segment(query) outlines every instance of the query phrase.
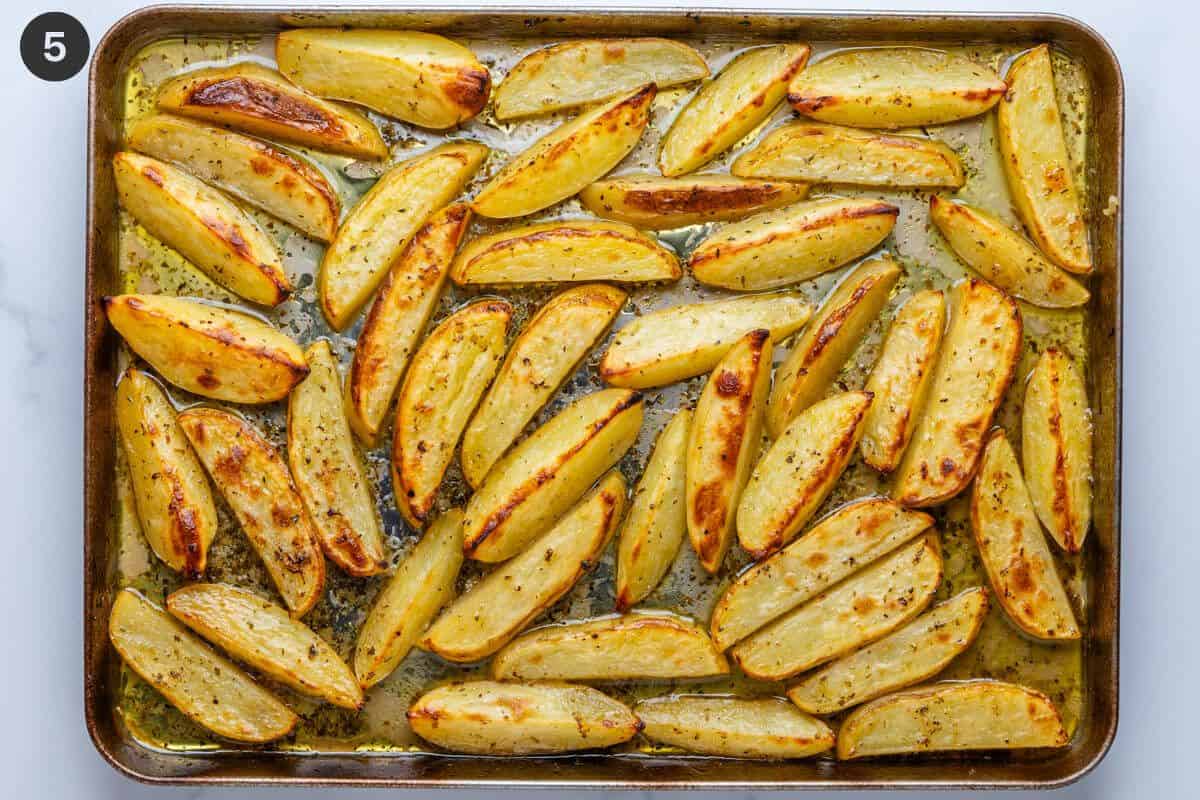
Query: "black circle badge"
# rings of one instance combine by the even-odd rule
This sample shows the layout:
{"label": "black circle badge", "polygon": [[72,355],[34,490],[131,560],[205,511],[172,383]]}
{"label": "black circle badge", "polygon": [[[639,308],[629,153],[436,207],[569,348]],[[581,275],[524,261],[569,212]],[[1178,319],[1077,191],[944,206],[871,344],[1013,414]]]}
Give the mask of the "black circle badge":
{"label": "black circle badge", "polygon": [[90,48],[89,37],[83,25],[71,15],[60,12],[47,12],[36,16],[25,28],[20,39],[20,54],[27,68],[38,78],[48,81],[62,81],[71,78],[81,70],[87,61]]}

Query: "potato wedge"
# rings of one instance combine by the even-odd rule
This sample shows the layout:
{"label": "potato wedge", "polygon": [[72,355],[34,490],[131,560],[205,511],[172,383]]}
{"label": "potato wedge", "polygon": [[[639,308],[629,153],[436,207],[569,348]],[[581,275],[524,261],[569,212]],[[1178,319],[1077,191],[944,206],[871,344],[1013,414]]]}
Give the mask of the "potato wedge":
{"label": "potato wedge", "polygon": [[622,526],[618,543],[615,587],[617,611],[626,612],[652,592],[670,569],[686,533],[686,452],[693,412],[686,408],[678,411],[660,434],[634,492],[630,510]]}
{"label": "potato wedge", "polygon": [[635,707],[635,713],[644,725],[643,734],[650,741],[700,754],[732,758],[765,759],[791,759],[808,757],[831,749],[834,745],[834,733],[825,723],[802,712],[778,698],[742,698],[714,695],[673,695],[642,700]]}
{"label": "potato wedge", "polygon": [[770,116],[786,96],[789,81],[806,66],[811,49],[805,44],[779,44],[753,48],[738,55],[712,80],[701,87],[677,116],[662,141],[659,157],[659,165],[664,176],[672,177],[694,171],[709,162],[734,145]]}
{"label": "potato wedge", "polygon": [[603,101],[651,82],[663,89],[708,77],[709,70],[702,56],[687,44],[667,39],[647,37],[643,38],[574,40],[539,49],[522,58],[507,74],[493,94],[493,107],[496,118],[502,120],[547,113]]}
{"label": "potato wedge", "polygon": [[767,412],[767,426],[772,437],[779,437],[797,415],[822,398],[860,343],[886,303],[902,272],[900,267],[888,254],[864,262],[848,274],[826,297],[811,323],[795,343],[777,372]]}
{"label": "potato wedge", "polygon": [[706,632],[692,620],[665,613],[632,613],[588,621],[544,626],[522,635],[501,649],[492,660],[491,675],[497,680],[534,681],[556,680],[577,681],[615,681],[637,679],[676,679],[709,677],[728,673],[729,667],[723,655],[714,648]]}
{"label": "potato wedge", "polygon": [[350,575],[362,577],[379,573],[387,566],[382,532],[370,483],[346,420],[338,368],[327,339],[311,344],[305,354],[311,373],[289,396],[287,423],[287,454],[292,476],[316,529],[322,549],[329,558]]}
{"label": "potato wedge", "polygon": [[625,389],[609,389],[583,396],[561,411],[498,461],[466,506],[464,526],[464,548],[469,558],[492,563],[503,561],[517,554],[554,524],[604,472],[611,468],[636,440],[643,418],[643,401],[639,394]]}
{"label": "potato wedge", "polygon": [[1020,629],[1031,636],[1047,640],[1075,640],[1081,636],[1071,604],[1055,568],[1053,559],[1023,481],[1016,457],[1003,431],[995,430],[986,443],[971,499],[971,521],[981,559],[1001,607]]}
{"label": "potato wedge", "polygon": [[340,196],[320,171],[305,160],[262,141],[222,128],[167,114],[155,114],[132,123],[126,134],[127,145],[133,150],[176,165],[205,182],[232,194],[322,242],[331,241],[338,225],[341,208]]}
{"label": "potato wedge", "polygon": [[1011,63],[1006,78],[1009,88],[997,107],[998,141],[1014,205],[1028,233],[1050,260],[1070,272],[1087,274],[1093,269],[1087,226],[1066,147],[1049,48],[1044,44],[1030,50]]}
{"label": "potato wedge", "polygon": [[650,110],[657,92],[654,84],[646,84],[599,107],[585,112],[556,128],[509,161],[480,191],[472,202],[473,209],[480,215],[493,218],[510,218],[522,216],[544,209],[570,197],[611,170],[635,147],[650,119]]}
{"label": "potato wedge", "polygon": [[935,195],[930,200],[930,217],[955,254],[966,264],[984,278],[1016,297],[1037,306],[1048,308],[1068,308],[1082,306],[1088,302],[1091,294],[1085,287],[1042,255],[1034,245],[989,212]]}
{"label": "potato wedge", "polygon": [[975,641],[989,608],[987,591],[979,586],[962,592],[881,639],[814,672],[788,690],[788,697],[802,710],[812,714],[829,715],[925,680],[937,674]]}
{"label": "potato wedge", "polygon": [[303,352],[293,340],[257,318],[222,307],[180,298],[145,294],[105,296],[101,301],[109,322],[135,353],[148,362],[167,381],[192,393],[219,400],[248,404],[273,402],[284,398],[309,372]]}
{"label": "potato wedge", "polygon": [[620,473],[613,471],[600,481],[597,487],[525,550],[490,573],[446,609],[430,628],[422,641],[422,646],[453,662],[475,662],[498,651],[531,622],[565,595],[597,560],[616,530],[626,504],[626,485]]}
{"label": "potato wedge", "polygon": [[858,570],[931,528],[934,520],[924,513],[907,510],[890,500],[882,498],[868,498],[847,504],[828,515],[803,535],[775,555],[741,573],[718,600],[711,614],[710,629],[715,645],[723,651],[773,620],[799,606]]}
{"label": "potato wedge", "polygon": [[608,747],[632,739],[641,728],[641,724],[628,707],[593,688],[563,684],[526,685],[488,681],[471,681],[444,685],[423,694],[408,710],[407,717],[413,731],[424,739],[450,751],[484,755],[519,755],[559,753]]}
{"label": "potato wedge", "polygon": [[624,175],[590,184],[579,193],[579,200],[585,208],[598,216],[631,224],[643,229],[666,230],[711,222],[738,220],[755,213],[777,208],[803,200],[808,194],[808,184],[786,181],[761,181],[714,174],[668,178],[651,175]]}
{"label": "potato wedge", "polygon": [[394,166],[378,180],[348,215],[323,257],[318,284],[322,311],[332,327],[340,331],[347,326],[397,260],[403,257],[406,245],[438,209],[449,203],[462,189],[481,165],[488,152],[487,146],[472,142],[449,142]]}
{"label": "potato wedge", "polygon": [[856,710],[841,725],[837,741],[837,758],[841,760],[876,756],[925,752],[1060,747],[1065,746],[1070,738],[1054,705],[1045,695],[1029,688],[993,680],[974,680],[936,683],[883,697]]}
{"label": "potato wedge", "polygon": [[438,612],[454,595],[456,580],[464,559],[462,547],[462,509],[449,509],[434,520],[415,547],[380,591],[358,635],[353,661],[354,671],[364,689],[380,682],[398,667]]}
{"label": "potato wedge", "polygon": [[477,115],[487,103],[491,85],[490,73],[468,48],[434,33],[404,30],[305,28],[284,31],[276,37],[275,55],[281,72],[296,84],[319,96],[356,103],[381,113],[423,127],[440,130],[453,127]]}
{"label": "potato wedge", "polygon": [[982,280],[972,279],[957,284],[951,322],[943,342],[925,408],[896,474],[892,496],[907,507],[935,506],[961,493],[974,475],[986,434],[1016,368],[1022,345],[1022,319],[1017,304],[1007,294]]}
{"label": "potato wedge", "polygon": [[688,263],[697,280],[707,285],[739,291],[749,291],[776,288],[804,281],[833,270],[870,252],[890,234],[899,212],[897,207],[883,201],[863,198],[829,198],[795,204],[780,210],[766,212],[719,228],[694,249]]}
{"label": "potato wedge", "polygon": [[1022,454],[1025,477],[1031,501],[1039,518],[1059,546],[1069,553],[1079,552],[1090,527],[1092,466],[1091,425],[1086,387],[1073,362],[1060,349],[1048,348],[1040,357],[1027,384],[1022,414]]}
{"label": "potato wedge", "polygon": [[804,121],[797,121],[774,129],[753,148],[740,156],[731,167],[731,173],[741,177],[902,188],[940,187],[959,188],[966,182],[960,158],[947,146],[936,139],[864,131],[848,127]]}
{"label": "potato wedge", "polygon": [[868,413],[860,447],[864,461],[877,470],[889,472],[896,468],[910,440],[933,374],[945,326],[945,301],[941,291],[925,290],[912,295],[897,312],[888,331],[878,358],[864,388],[877,398]]}
{"label": "potato wedge", "polygon": [[167,597],[166,605],[169,613],[201,636],[227,652],[236,660],[304,694],[321,698],[334,705],[356,710],[364,704],[362,691],[350,669],[329,644],[305,625],[291,618],[283,608],[248,591],[224,584],[202,583],[184,586]]}
{"label": "potato wedge", "polygon": [[154,554],[172,569],[190,579],[196,579],[205,572],[208,549],[217,531],[218,521],[211,491],[203,469],[177,422],[175,411],[159,385],[142,371],[130,366],[117,386],[115,401],[117,426],[127,459],[134,501],[141,530]]}
{"label": "potato wedge", "polygon": [[286,464],[275,449],[245,420],[229,412],[213,408],[195,407],[180,413],[177,419],[208,472],[237,518],[242,529],[261,558],[277,589],[294,617],[302,617],[320,600],[325,576],[325,563],[320,549],[318,533],[294,486]]}
{"label": "potato wedge", "polygon": [[754,467],[737,509],[737,529],[739,544],[756,559],[762,559],[790,542],[822,504],[845,469],[861,438],[873,396],[867,392],[845,392],[821,401],[802,412],[787,426]]}
{"label": "potato wedge", "polygon": [[638,317],[617,332],[601,360],[598,369],[600,375],[608,384],[632,388],[650,388],[667,385],[710,372],[742,336],[755,329],[768,329],[773,341],[781,341],[802,327],[812,314],[812,307],[800,292],[778,292],[759,294],[701,303],[676,305]]}
{"label": "potato wedge", "polygon": [[464,429],[485,390],[495,375],[505,351],[507,327],[514,311],[508,302],[496,299],[471,303],[445,319],[429,335],[414,356],[397,400],[396,423],[391,456],[393,485],[397,506],[407,521],[415,527],[423,526],[432,510],[440,484],[457,448]]}
{"label": "potato wedge", "polygon": [[548,301],[529,320],[510,348],[496,377],[463,435],[461,459],[464,476],[472,487],[480,486],[490,470],[582,361],[591,348],[606,332],[627,298],[626,291],[603,284],[589,284],[564,290]]}
{"label": "potato wedge", "polygon": [[1007,85],[993,71],[965,57],[931,49],[914,47],[873,47],[838,51],[812,65],[792,81],[788,89],[788,102],[801,114],[824,122],[857,127],[892,129],[942,124],[982,114],[994,106],[1004,94]]}
{"label": "potato wedge", "polygon": [[133,590],[127,588],[116,594],[109,621],[109,635],[113,646],[126,664],[184,714],[203,727],[224,738],[244,742],[261,743],[287,736],[299,720],[291,710],[231,662],[215,651],[181,624]]}
{"label": "potato wedge", "polygon": [[455,203],[435,213],[415,233],[389,271],[368,313],[358,337],[346,389],[347,413],[352,427],[362,440],[372,447],[376,443],[403,373],[440,298],[457,248],[467,232],[471,219],[470,209],[465,203]]}
{"label": "potato wedge", "polygon": [[686,460],[686,505],[688,534],[702,567],[712,575],[719,571],[733,539],[738,504],[760,450],[762,423],[770,381],[773,346],[768,329],[756,329],[740,338],[713,370],[697,402],[689,437]]}
{"label": "potato wedge", "polygon": [[388,149],[379,132],[367,117],[346,106],[326,101],[309,94],[291,84],[279,73],[253,62],[243,62],[232,65],[202,69],[186,73],[165,83],[157,96],[160,109],[185,116],[235,128],[272,139],[363,159],[380,159],[387,156]]}
{"label": "potato wedge", "polygon": [[274,306],[286,299],[293,289],[283,269],[279,252],[271,240],[254,221],[223,195],[187,173],[159,160],[123,150],[112,157],[116,186],[122,207],[150,233],[174,249],[216,282],[243,298],[262,305]]}

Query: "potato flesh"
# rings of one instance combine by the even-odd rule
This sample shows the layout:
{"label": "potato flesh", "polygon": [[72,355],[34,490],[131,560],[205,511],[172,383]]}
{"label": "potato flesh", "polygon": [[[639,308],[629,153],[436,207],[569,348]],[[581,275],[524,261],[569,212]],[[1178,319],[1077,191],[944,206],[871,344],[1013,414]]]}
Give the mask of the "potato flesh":
{"label": "potato flesh", "polygon": [[808,757],[828,750],[834,746],[834,733],[825,723],[800,711],[778,698],[745,699],[725,696],[675,695],[647,699],[638,703],[635,712],[644,725],[643,735],[651,741],[706,755],[734,758],[765,759],[791,759]]}
{"label": "potato flesh", "polygon": [[579,200],[585,208],[598,216],[631,224],[643,229],[668,230],[709,222],[738,220],[752,214],[785,206],[804,199],[808,193],[808,184],[789,181],[753,180],[722,175],[697,175],[672,178],[649,175],[623,175],[590,184],[579,192]]}

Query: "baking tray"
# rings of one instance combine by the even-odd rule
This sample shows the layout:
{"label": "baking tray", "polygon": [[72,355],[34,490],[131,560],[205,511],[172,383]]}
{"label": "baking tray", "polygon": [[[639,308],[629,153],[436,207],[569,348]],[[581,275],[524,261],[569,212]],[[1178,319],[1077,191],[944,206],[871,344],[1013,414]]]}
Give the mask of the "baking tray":
{"label": "baking tray", "polygon": [[[1122,223],[1124,93],[1120,68],[1112,50],[1095,31],[1072,19],[1054,15],[702,10],[660,11],[505,7],[476,11],[439,7],[285,8],[220,6],[157,6],[135,11],[114,25],[96,46],[89,79],[87,281],[85,324],[84,704],[87,729],[100,754],[118,770],[135,779],[156,783],[354,785],[405,787],[519,786],[545,787],[786,789],[809,788],[1049,788],[1075,781],[1102,760],[1116,734],[1118,701]],[[107,639],[107,620],[114,588],[115,560],[113,527],[115,446],[112,400],[117,370],[117,337],[108,327],[98,301],[116,287],[116,197],[108,161],[118,147],[122,110],[122,75],[135,54],[150,42],[178,35],[266,34],[297,25],[344,25],[432,30],[452,36],[477,35],[480,30],[505,38],[649,35],[864,43],[923,42],[951,45],[1046,41],[1084,65],[1092,91],[1088,148],[1090,208],[1106,210],[1094,215],[1092,233],[1098,270],[1092,284],[1094,302],[1089,319],[1089,389],[1094,416],[1094,531],[1085,555],[1090,584],[1083,658],[1083,708],[1071,746],[1045,757],[1025,758],[1013,754],[851,762],[820,760],[774,763],[634,754],[602,754],[547,758],[486,758],[433,755],[243,751],[202,754],[151,749],[134,741],[112,713],[117,670]]]}

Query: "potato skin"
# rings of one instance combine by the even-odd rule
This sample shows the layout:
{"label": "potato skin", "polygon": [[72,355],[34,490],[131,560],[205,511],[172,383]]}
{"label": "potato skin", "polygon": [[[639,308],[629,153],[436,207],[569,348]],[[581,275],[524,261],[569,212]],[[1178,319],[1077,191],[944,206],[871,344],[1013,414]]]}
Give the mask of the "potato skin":
{"label": "potato skin", "polygon": [[580,203],[595,215],[631,224],[643,229],[666,230],[715,221],[734,221],[756,213],[781,207],[804,199],[808,193],[808,184],[789,181],[754,180],[714,174],[668,178],[651,175],[624,175],[592,183],[581,190],[579,196]]}
{"label": "potato skin", "polygon": [[640,701],[635,707],[635,712],[644,725],[643,733],[650,741],[677,747],[690,752],[730,758],[771,759],[803,758],[829,750],[835,743],[834,733],[825,723],[806,714],[778,698],[768,697],[749,699],[717,695],[670,695]]}

